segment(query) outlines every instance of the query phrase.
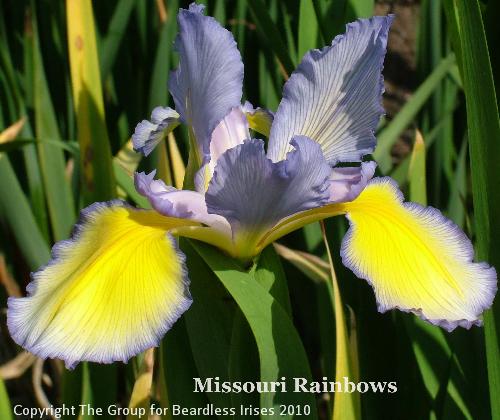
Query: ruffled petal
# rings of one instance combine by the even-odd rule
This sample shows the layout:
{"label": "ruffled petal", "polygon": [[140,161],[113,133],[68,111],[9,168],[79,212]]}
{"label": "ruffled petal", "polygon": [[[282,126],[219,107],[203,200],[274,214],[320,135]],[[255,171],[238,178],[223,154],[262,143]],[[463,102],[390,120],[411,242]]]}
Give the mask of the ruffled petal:
{"label": "ruffled petal", "polygon": [[152,151],[161,141],[165,139],[172,130],[179,125],[179,114],[173,109],[166,107],[156,107],[152,112],[151,121],[144,120],[136,126],[132,139],[134,150],[148,156]]}
{"label": "ruffled petal", "polygon": [[125,361],[148,348],[158,345],[160,340],[192,302],[188,288],[189,284],[183,255],[173,240],[166,232],[173,227],[190,224],[183,220],[163,217],[152,211],[135,210],[119,200],[106,203],[96,203],[83,210],[70,240],[59,242],[54,246],[50,262],[32,275],[32,282],[27,286],[28,296],[23,298],[8,298],[8,328],[14,340],[29,351],[43,358],[58,358],[64,360],[69,369],[81,361],[108,363],[115,361]]}
{"label": "ruffled petal", "polygon": [[360,166],[356,167],[339,167],[333,168],[330,177],[330,186],[329,188],[330,194],[329,203],[340,203],[354,200],[362,191],[373,176],[376,168],[376,163],[372,161],[368,162],[362,162]]}
{"label": "ruffled petal", "polygon": [[230,113],[224,117],[214,130],[211,137],[210,146],[210,159],[197,173],[195,177],[195,187],[197,191],[204,193],[208,187],[209,182],[213,175],[217,160],[225,151],[243,143],[243,140],[250,139],[249,126],[247,119],[240,106],[232,109]]}
{"label": "ruffled petal", "polygon": [[142,195],[146,197],[156,211],[165,216],[188,219],[211,226],[230,236],[231,236],[231,230],[229,224],[226,219],[218,215],[208,213],[204,195],[196,191],[184,190],[179,190],[173,187],[167,185],[161,180],[155,180],[154,177],[157,171],[153,171],[147,175],[144,172],[136,173],[134,178],[136,190]]}
{"label": "ruffled petal", "polygon": [[491,306],[497,287],[496,270],[485,263],[473,263],[474,252],[471,243],[462,231],[435,208],[421,206],[414,203],[403,203],[403,197],[394,181],[389,178],[374,178],[356,200],[344,205],[351,226],[343,241],[341,252],[343,262],[359,277],[367,280],[374,289],[380,312],[394,308],[414,313],[426,320],[450,331],[459,326],[467,328],[481,324],[480,314]]}
{"label": "ruffled petal", "polygon": [[206,194],[206,202],[209,213],[219,214],[227,219],[231,225],[235,243],[239,246],[251,247],[258,237],[283,217],[326,203],[329,195],[328,188],[331,169],[325,161],[319,146],[313,141],[304,137],[297,137],[291,142],[296,149],[289,153],[286,160],[274,164],[265,156],[264,143],[260,140],[250,140],[225,152],[218,161],[215,171]]}
{"label": "ruffled petal", "polygon": [[332,166],[339,161],[360,161],[361,157],[372,152],[376,143],[374,131],[383,112],[381,101],[383,90],[383,78],[381,74],[386,48],[388,32],[393,16],[362,19],[347,25],[346,34],[337,36],[333,41],[332,45],[321,50],[313,50],[307,53],[284,87],[283,98],[277,110],[271,130],[268,155],[271,160],[276,161],[283,160],[290,149],[289,140],[296,135],[304,135],[316,141],[320,144],[327,161]]}
{"label": "ruffled petal", "polygon": [[178,15],[179,33],[175,42],[175,47],[179,54],[179,68],[170,75],[169,82],[169,88],[182,121],[190,126],[198,144],[200,156],[200,163],[206,163],[209,158],[209,145],[212,132],[222,119],[235,107],[240,105],[242,93],[243,69],[243,63],[232,34],[221,26],[214,18],[203,15],[203,6],[192,4],[188,10],[181,9]]}

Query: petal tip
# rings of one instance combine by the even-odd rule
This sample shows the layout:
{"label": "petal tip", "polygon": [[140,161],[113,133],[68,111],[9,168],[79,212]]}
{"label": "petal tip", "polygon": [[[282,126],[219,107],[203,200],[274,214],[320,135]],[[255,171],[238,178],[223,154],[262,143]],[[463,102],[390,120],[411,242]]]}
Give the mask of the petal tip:
{"label": "petal tip", "polygon": [[351,225],[342,243],[341,252],[342,262],[359,277],[365,279],[374,289],[380,313],[395,309],[413,313],[426,321],[450,331],[458,327],[470,328],[482,324],[481,314],[491,306],[497,290],[497,271],[485,262],[473,262],[474,252],[471,242],[458,226],[448,219],[437,209],[403,201],[403,197],[395,182],[389,178],[377,178],[372,180],[347,215]]}
{"label": "petal tip", "polygon": [[[157,227],[157,218],[149,219],[146,212],[134,210],[134,215],[129,211],[124,212],[123,208],[132,208],[127,204],[118,200],[110,202],[93,204],[80,212],[80,219],[69,240],[59,242],[53,248],[50,262],[32,274],[32,281],[27,288],[28,294],[24,298],[8,298],[7,326],[14,341],[32,353],[42,358],[57,358],[63,360],[68,368],[72,369],[81,361],[90,361],[100,363],[125,362],[135,355],[149,348],[157,346],[163,336],[192,303],[184,254],[179,250],[170,234]],[[123,270],[128,263],[141,268],[140,275],[149,281],[143,282],[135,277],[138,270]],[[123,242],[119,252],[112,246],[125,238],[130,238],[127,243]],[[137,252],[149,244],[153,245],[150,253]],[[146,303],[140,299],[142,295],[151,297]],[[98,305],[106,295],[106,306]],[[164,271],[157,273],[150,265]],[[122,309],[124,300],[128,306],[126,310]],[[142,263],[145,257],[150,263]],[[119,279],[123,287],[116,284]],[[125,299],[122,293],[129,293]],[[145,288],[151,289],[143,294]],[[85,289],[79,282],[85,283]]]}

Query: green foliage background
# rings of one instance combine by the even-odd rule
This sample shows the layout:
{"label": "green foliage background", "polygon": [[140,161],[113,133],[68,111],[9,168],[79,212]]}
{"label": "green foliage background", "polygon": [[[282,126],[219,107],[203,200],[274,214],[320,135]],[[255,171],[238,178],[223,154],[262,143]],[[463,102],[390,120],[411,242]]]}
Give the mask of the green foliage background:
{"label": "green foliage background", "polygon": [[[43,362],[25,358],[9,337],[5,325],[6,298],[26,286],[30,272],[48,261],[51,244],[68,236],[79,210],[91,202],[120,196],[143,208],[148,204],[134,191],[130,168],[113,157],[125,148],[137,122],[147,117],[154,106],[172,104],[166,87],[169,73],[178,60],[172,49],[178,8],[188,4],[177,0],[118,0],[92,3],[94,16],[66,16],[71,2],[2,0],[0,7],[0,132],[4,132],[0,142],[0,277],[5,287],[0,287],[0,419],[12,419],[12,405],[34,406],[87,403],[100,406],[118,403],[125,407],[147,404],[197,406],[212,403],[222,407],[249,405],[271,407],[281,403],[310,404],[314,412],[306,418],[370,419],[500,419],[500,310],[498,302],[485,316],[485,327],[447,333],[404,313],[377,314],[372,289],[341,266],[337,251],[346,228],[344,220],[328,220],[323,227],[312,225],[283,239],[283,245],[309,254],[284,254],[269,247],[249,271],[207,246],[187,241],[180,242],[188,258],[195,304],[167,335],[155,356],[151,388],[139,385],[152,363],[142,354],[129,363],[104,366],[83,363],[74,371],[65,371],[57,361]],[[478,256],[500,269],[500,129],[496,89],[500,83],[500,2],[493,0],[422,0],[419,5],[417,48],[418,83],[397,113],[379,124],[376,158],[380,173],[394,176],[411,200],[439,207],[474,239]],[[374,14],[374,0],[207,0],[208,12],[234,33],[245,64],[245,99],[275,111],[285,79],[293,70],[306,50],[326,45],[349,21]],[[346,350],[350,360],[343,371],[363,381],[397,381],[398,393],[344,396],[297,394],[262,395],[193,394],[192,376],[218,376],[223,380],[274,380],[282,376],[336,379],[341,377],[335,356]],[[102,95],[104,106],[75,99],[69,63],[68,26],[81,19],[88,37],[95,31],[96,49],[91,52],[100,65],[88,90]],[[164,146],[138,164],[141,169],[157,168],[167,182],[175,180],[172,150]],[[390,156],[394,146],[419,131],[424,141],[409,154]],[[174,133],[182,156],[187,163],[187,135],[180,128]],[[331,249],[337,282],[332,284],[324,238]],[[23,128],[13,139],[4,131],[23,117]],[[389,8],[403,2],[385,1]]]}

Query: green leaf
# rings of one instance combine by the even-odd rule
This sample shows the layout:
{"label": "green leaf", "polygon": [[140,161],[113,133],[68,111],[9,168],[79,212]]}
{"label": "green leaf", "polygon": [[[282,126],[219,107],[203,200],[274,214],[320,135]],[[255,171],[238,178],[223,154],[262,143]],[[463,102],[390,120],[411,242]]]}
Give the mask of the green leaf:
{"label": "green leaf", "polygon": [[97,53],[92,5],[90,0],[67,0],[66,5],[68,47],[69,51],[73,98],[77,120],[78,138],[80,145],[81,155],[80,164],[82,172],[84,201],[86,204],[96,201],[108,200],[116,195],[116,190],[107,129],[105,124],[104,107]]}
{"label": "green leaf", "polygon": [[116,5],[114,12],[109,25],[107,33],[103,40],[100,55],[100,71],[102,80],[105,81],[111,71],[115,61],[117,52],[124,37],[125,30],[129,21],[131,13],[137,0],[120,0]]}
{"label": "green leaf", "polygon": [[168,96],[167,83],[171,61],[171,54],[174,38],[177,31],[177,24],[174,13],[179,7],[177,0],[169,2],[169,8],[170,12],[166,21],[162,25],[159,33],[151,79],[149,90],[149,106],[150,110],[157,106],[161,105],[165,106],[168,102]]}
{"label": "green leaf", "polygon": [[374,0],[349,0],[348,5],[348,20],[350,21],[354,20],[358,18],[367,18],[373,16],[374,12]]}
{"label": "green leaf", "polygon": [[[478,0],[455,0],[455,4],[462,55],[462,77],[466,102],[470,157],[472,177],[474,210],[477,236],[477,255],[479,260],[485,260],[498,268],[500,267],[500,248],[497,241],[500,236],[500,190],[498,186],[498,156],[500,156],[500,128],[497,102],[488,49]],[[486,347],[492,416],[496,420],[500,419],[500,349],[500,304],[498,298],[491,309],[484,314]]]}
{"label": "green leaf", "polygon": [[43,140],[47,138],[55,140],[61,139],[54,109],[51,99],[44,70],[37,29],[36,20],[33,18],[33,93],[35,120],[35,128],[39,161],[46,197],[54,240],[58,241],[68,237],[75,219],[75,210],[70,186],[65,175],[65,162],[63,149]]}
{"label": "green leaf", "polygon": [[[88,388],[88,375],[85,376],[85,383],[83,383],[83,371],[85,364],[81,363],[72,371],[65,369],[62,374],[61,401],[68,406],[73,406],[78,407],[82,402],[82,389]],[[64,418],[74,420],[79,419],[80,415],[70,416],[69,415]],[[85,394],[88,394],[88,389]]]}
{"label": "green leaf", "polygon": [[34,270],[46,263],[49,259],[49,248],[38,227],[31,211],[31,209],[7,156],[0,154],[0,188],[0,211],[1,215],[7,222],[30,268]]}
{"label": "green leaf", "polygon": [[[359,380],[358,374],[359,372],[356,348],[356,336],[350,338],[346,318],[344,311],[344,307],[330,249],[326,235],[324,222],[321,222],[323,237],[328,256],[332,286],[330,291],[333,296],[333,305],[335,316],[336,357],[335,372],[335,381],[341,381],[343,377],[351,378],[355,382]],[[359,393],[338,392],[334,393],[333,420],[353,420],[361,418],[361,406]]]}
{"label": "green leaf", "polygon": [[317,47],[318,28],[318,24],[312,0],[300,0],[299,22],[298,37],[298,53],[297,58],[299,62],[305,53],[310,50]]}
{"label": "green leaf", "polygon": [[268,7],[260,0],[248,0],[248,4],[254,21],[259,32],[279,60],[285,71],[289,76],[295,68],[295,62],[289,54],[288,49],[277,26],[273,21],[268,11]]}
{"label": "green leaf", "polygon": [[[234,316],[230,346],[229,365],[229,377],[231,382],[256,382],[260,380],[259,355],[257,345],[251,329],[240,308],[236,308]],[[231,393],[231,401],[233,407],[248,406],[259,406],[259,396],[255,393]],[[252,416],[246,416],[251,420]]]}
{"label": "green leaf", "polygon": [[149,201],[143,196],[138,193],[135,187],[133,179],[121,165],[115,160],[113,162],[113,167],[114,173],[118,186],[123,189],[129,198],[136,203],[139,207],[147,209],[151,208]]}
{"label": "green leaf", "polygon": [[143,409],[147,413],[149,410],[152,391],[153,379],[154,355],[155,348],[150,348],[144,352],[144,356],[141,363],[136,379],[133,386],[128,407],[132,412],[127,416],[127,420],[135,419],[139,419],[143,416],[139,414]]}
{"label": "green leaf", "polygon": [[[288,378],[287,388],[292,387],[291,378],[305,378],[311,381],[311,374],[306,354],[299,336],[284,308],[255,280],[254,276],[244,271],[232,260],[221,254],[213,248],[193,241],[193,246],[221,281],[240,307],[252,330],[259,350],[261,373],[260,381],[278,381],[282,377]],[[317,419],[317,414],[314,395],[309,393],[288,393],[261,393],[261,408],[273,408],[275,413],[268,418],[292,418],[288,416],[279,416],[279,404],[310,405],[311,409],[310,419]]]}
{"label": "green leaf", "polygon": [[391,122],[377,135],[377,146],[373,155],[383,173],[387,173],[392,168],[391,155],[391,148],[398,139],[400,135],[410,124],[434,91],[453,65],[455,61],[454,55],[450,54],[440,62],[440,63],[414,93],[408,101],[399,111]]}
{"label": "green leaf", "polygon": [[[498,42],[500,38],[500,27],[498,24],[500,17],[500,2],[496,1],[489,1],[485,13],[485,27],[489,50],[493,76],[495,84],[496,90],[498,92],[500,88],[500,46]],[[500,98],[497,94],[497,106],[500,106],[499,102]]]}
{"label": "green leaf", "polygon": [[301,271],[305,275],[310,279],[317,283],[330,282],[329,265],[313,254],[291,249],[274,242],[274,246],[279,255],[283,258],[287,260]]}
{"label": "green leaf", "polygon": [[280,304],[290,316],[292,312],[287,282],[280,259],[272,246],[267,246],[259,256],[257,262],[254,267],[253,275],[262,287],[271,294],[276,301],[280,303]]}
{"label": "green leaf", "polygon": [[409,167],[409,173],[408,177],[410,182],[410,200],[426,206],[427,200],[426,173],[426,148],[423,137],[419,130],[416,130],[415,140],[411,156]]}
{"label": "green leaf", "polygon": [[346,23],[348,18],[347,13],[348,0],[312,0],[322,36],[325,44],[329,44],[333,40],[334,36],[342,32]]}
{"label": "green leaf", "polygon": [[200,376],[197,370],[193,357],[188,336],[184,316],[175,323],[173,327],[167,334],[161,344],[162,365],[162,374],[166,380],[166,393],[160,402],[163,407],[168,407],[177,404],[186,407],[202,407],[209,403],[204,393],[194,393],[193,378]]}
{"label": "green leaf", "polygon": [[[185,253],[187,266],[191,281],[190,290],[193,297],[193,303],[184,316],[193,355],[201,379],[219,377],[222,382],[229,381],[229,363],[230,345],[234,307],[225,290],[212,272],[186,239],[180,238],[181,249]],[[226,393],[207,393],[208,400],[219,407],[231,407],[231,395]]]}
{"label": "green leaf", "polygon": [[[450,347],[441,328],[432,325],[417,318],[403,315],[404,324],[411,339],[411,343],[423,382],[432,400],[432,416],[442,412],[442,399],[439,394],[446,390],[450,392],[449,396],[460,410],[462,415],[466,418],[471,418],[470,412],[462,397],[459,389],[455,383],[457,378],[450,377],[450,366],[457,365],[456,374],[461,372]],[[426,146],[420,131],[416,130],[415,140],[408,171],[409,189],[409,200],[427,206],[426,166]]]}
{"label": "green leaf", "polygon": [[6,390],[5,385],[2,378],[0,376],[0,418],[3,420],[13,420],[13,416],[12,415],[13,413],[10,402],[9,397]]}
{"label": "green leaf", "polygon": [[465,202],[467,194],[467,166],[466,159],[468,146],[466,138],[464,137],[457,161],[456,167],[450,195],[447,214],[458,226],[463,227],[466,213],[466,209]]}

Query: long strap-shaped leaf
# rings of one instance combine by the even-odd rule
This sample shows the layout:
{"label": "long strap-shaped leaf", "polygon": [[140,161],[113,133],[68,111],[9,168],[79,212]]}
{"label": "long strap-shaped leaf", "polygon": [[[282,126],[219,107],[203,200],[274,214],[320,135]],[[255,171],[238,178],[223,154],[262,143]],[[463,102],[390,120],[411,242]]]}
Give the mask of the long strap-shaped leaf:
{"label": "long strap-shaped leaf", "polygon": [[[459,31],[462,59],[462,77],[466,99],[470,155],[472,175],[474,207],[478,242],[477,240],[478,259],[488,261],[498,269],[500,268],[500,248],[497,243],[500,236],[500,220],[498,216],[500,209],[500,198],[498,161],[500,154],[500,125],[495,90],[480,8],[477,0],[454,0]],[[484,315],[485,325],[486,346],[492,415],[495,420],[500,419],[500,341],[500,303],[497,297],[492,309]]]}
{"label": "long strap-shaped leaf", "polygon": [[2,419],[6,420],[10,420],[13,419],[11,406],[9,397],[8,395],[2,378],[0,378],[0,415]]}
{"label": "long strap-shaped leaf", "polygon": [[[441,328],[434,326],[415,317],[403,316],[404,324],[408,331],[417,363],[418,363],[423,382],[432,400],[432,410],[430,415],[434,416],[441,411],[444,401],[440,401],[438,397],[440,389],[448,389],[449,397],[460,411],[464,418],[469,419],[473,417],[461,393],[462,389],[456,386],[454,376],[461,376],[461,370],[453,355],[449,344],[446,339],[445,334]],[[427,206],[426,169],[426,147],[421,132],[417,129],[408,172],[409,186],[409,197],[411,201]],[[456,370],[452,377],[450,365]]]}
{"label": "long strap-shaped leaf", "polygon": [[54,240],[58,241],[67,238],[75,219],[75,211],[70,186],[65,176],[65,163],[63,150],[45,139],[60,140],[61,138],[45,74],[40,47],[36,18],[34,16],[33,21],[33,84],[33,91],[35,118],[35,128],[37,140],[37,147],[41,172],[47,197],[47,202]]}
{"label": "long strap-shaped leaf", "polygon": [[67,0],[66,5],[68,35],[68,43],[73,97],[77,119],[78,139],[80,144],[84,199],[86,203],[101,200],[107,200],[115,196],[116,192],[110,148],[104,115],[104,107],[102,95],[101,79],[99,69],[91,0]]}
{"label": "long strap-shaped leaf", "polygon": [[35,269],[49,260],[49,249],[37,225],[29,204],[7,156],[0,153],[0,187],[0,194],[2,198],[0,201],[0,217],[6,220],[15,236],[18,245],[21,249],[26,260],[30,268]]}
{"label": "long strap-shaped leaf", "polygon": [[248,0],[248,4],[258,30],[266,41],[268,42],[270,47],[280,61],[286,73],[289,75],[293,72],[295,66],[294,62],[290,56],[284,41],[276,25],[273,21],[268,12],[268,9],[262,1],[263,0]]}
{"label": "long strap-shaped leaf", "polygon": [[[229,259],[211,247],[192,241],[193,246],[217,276],[235,300],[246,318],[254,335],[259,352],[261,372],[261,381],[280,381],[282,377],[286,377],[290,388],[292,378],[304,378],[311,381],[311,374],[306,354],[299,336],[284,308],[261,286],[251,274],[241,270],[235,262]],[[317,415],[314,394],[306,393],[294,393],[292,388],[285,393],[261,393],[261,407],[274,408],[274,415],[265,418],[293,418],[293,415],[280,416],[279,408],[280,404],[307,405],[311,407],[311,412],[306,418],[317,419]]]}
{"label": "long strap-shaped leaf", "polygon": [[380,132],[377,139],[378,143],[373,155],[382,171],[386,174],[392,167],[390,152],[392,147],[404,130],[411,122],[452,67],[455,62],[455,56],[450,54],[440,62],[440,63],[419,87],[408,102],[401,109],[389,125]]}
{"label": "long strap-shaped leaf", "polygon": [[[329,262],[333,293],[333,305],[335,313],[336,351],[335,381],[342,381],[345,377],[357,382],[359,378],[357,378],[355,365],[357,362],[354,347],[350,341],[343,304],[328,241],[326,237],[324,222],[321,222],[322,233],[328,257]],[[332,420],[355,420],[361,418],[361,409],[359,393],[355,392],[351,393],[347,392],[336,392],[334,395],[334,403]]]}

